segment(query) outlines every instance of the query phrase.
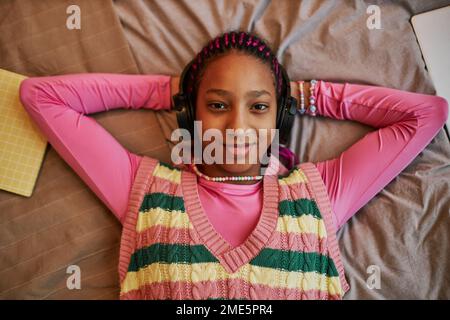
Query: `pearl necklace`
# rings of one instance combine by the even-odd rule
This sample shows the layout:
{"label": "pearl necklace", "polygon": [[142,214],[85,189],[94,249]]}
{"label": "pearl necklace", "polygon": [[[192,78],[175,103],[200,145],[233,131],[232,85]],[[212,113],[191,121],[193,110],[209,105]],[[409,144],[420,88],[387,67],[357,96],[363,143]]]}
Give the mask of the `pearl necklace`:
{"label": "pearl necklace", "polygon": [[210,177],[200,172],[196,165],[192,164],[191,166],[196,174],[199,176],[204,178],[209,181],[223,182],[226,181],[248,181],[259,180],[263,179],[263,175],[251,176],[235,176],[215,177]]}

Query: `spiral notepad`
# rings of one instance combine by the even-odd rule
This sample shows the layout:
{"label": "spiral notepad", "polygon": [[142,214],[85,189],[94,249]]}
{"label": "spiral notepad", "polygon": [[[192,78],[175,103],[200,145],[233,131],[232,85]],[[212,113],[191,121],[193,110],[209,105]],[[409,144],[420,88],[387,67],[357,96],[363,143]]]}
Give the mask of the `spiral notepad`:
{"label": "spiral notepad", "polygon": [[15,73],[0,69],[0,189],[28,197],[32,195],[43,160],[47,144],[47,140],[45,138],[31,119],[21,103],[19,97],[19,93],[20,83],[27,77]]}

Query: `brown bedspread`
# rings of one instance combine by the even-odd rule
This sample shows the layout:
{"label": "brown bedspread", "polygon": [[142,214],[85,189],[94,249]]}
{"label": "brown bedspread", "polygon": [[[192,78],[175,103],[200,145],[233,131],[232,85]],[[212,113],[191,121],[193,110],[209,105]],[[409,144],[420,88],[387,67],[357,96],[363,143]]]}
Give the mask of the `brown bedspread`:
{"label": "brown bedspread", "polygon": [[[0,190],[0,299],[117,299],[119,293],[117,266],[121,226],[112,214],[56,152],[49,144],[33,195],[27,198]],[[71,1],[49,0],[42,1],[22,0],[16,1],[2,0],[0,4],[0,68],[31,76],[89,72],[136,73],[138,69],[129,48],[111,1]],[[115,110],[107,113],[92,115],[124,145],[134,152],[156,156],[170,152],[152,111]],[[81,30],[67,30],[66,25],[66,8],[71,4],[78,4],[81,9]],[[78,265],[81,269],[81,290],[67,290],[66,281],[69,276],[66,271],[70,265]],[[142,139],[143,135],[153,139]]]}

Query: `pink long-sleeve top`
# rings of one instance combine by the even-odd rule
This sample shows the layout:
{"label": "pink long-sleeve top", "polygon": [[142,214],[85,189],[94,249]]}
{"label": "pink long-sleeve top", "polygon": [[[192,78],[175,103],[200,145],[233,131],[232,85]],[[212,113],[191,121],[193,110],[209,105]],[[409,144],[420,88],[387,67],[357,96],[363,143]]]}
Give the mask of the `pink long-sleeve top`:
{"label": "pink long-sleeve top", "polygon": [[[127,150],[89,115],[95,113],[119,108],[134,109],[171,110],[170,76],[160,75],[132,75],[97,73],[28,78],[21,83],[20,98],[26,110],[59,154],[122,223],[126,214],[129,195],[137,169],[142,157]],[[325,183],[332,206],[334,222],[338,229],[396,176],[424,149],[443,126],[448,116],[448,102],[442,97],[409,92],[385,87],[318,81],[313,94],[317,97],[317,114],[331,118],[354,120],[379,129],[367,134],[336,158],[315,163]],[[208,181],[199,177],[199,193],[201,204],[215,229],[234,247],[242,243],[256,226],[262,207],[262,186],[261,181],[252,185],[240,185]]]}

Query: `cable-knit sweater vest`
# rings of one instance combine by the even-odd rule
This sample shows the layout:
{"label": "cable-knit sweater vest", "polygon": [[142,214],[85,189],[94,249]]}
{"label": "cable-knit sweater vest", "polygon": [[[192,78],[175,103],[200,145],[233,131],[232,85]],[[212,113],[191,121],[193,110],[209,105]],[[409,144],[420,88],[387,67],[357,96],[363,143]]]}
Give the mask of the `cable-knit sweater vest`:
{"label": "cable-knit sweater vest", "polygon": [[197,189],[197,176],[189,170],[181,170],[148,157],[144,156],[140,164],[130,195],[129,205],[123,228],[119,258],[120,299],[326,299],[340,299],[349,288],[345,278],[336,238],[336,232],[331,215],[331,205],[322,179],[313,162],[303,163],[283,175],[272,174],[264,175],[263,184],[263,208],[257,225],[245,242],[234,248],[215,230],[202,208]]}

